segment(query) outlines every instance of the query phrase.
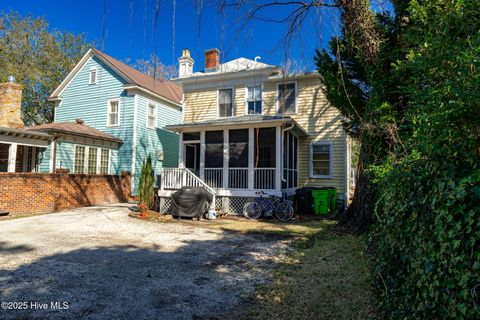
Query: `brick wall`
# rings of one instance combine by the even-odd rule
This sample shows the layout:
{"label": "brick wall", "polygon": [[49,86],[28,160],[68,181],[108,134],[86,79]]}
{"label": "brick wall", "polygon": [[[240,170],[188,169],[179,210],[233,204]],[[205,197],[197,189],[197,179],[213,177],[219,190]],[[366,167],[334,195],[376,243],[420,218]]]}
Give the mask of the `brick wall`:
{"label": "brick wall", "polygon": [[59,174],[19,173],[0,173],[0,211],[7,211],[11,214],[34,213],[48,213],[78,207],[110,204],[124,202],[128,202],[130,195],[131,175],[124,172],[121,176],[107,175]]}

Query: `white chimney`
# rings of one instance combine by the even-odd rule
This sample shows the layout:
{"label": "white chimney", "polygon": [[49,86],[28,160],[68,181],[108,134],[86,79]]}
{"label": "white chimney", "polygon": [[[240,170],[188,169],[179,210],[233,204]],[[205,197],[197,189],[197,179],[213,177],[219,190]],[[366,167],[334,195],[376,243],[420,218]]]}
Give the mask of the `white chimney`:
{"label": "white chimney", "polygon": [[190,56],[190,52],[188,49],[184,49],[183,51],[182,49],[182,56],[178,59],[179,63],[179,77],[186,77],[192,74],[193,73],[193,69],[194,61]]}

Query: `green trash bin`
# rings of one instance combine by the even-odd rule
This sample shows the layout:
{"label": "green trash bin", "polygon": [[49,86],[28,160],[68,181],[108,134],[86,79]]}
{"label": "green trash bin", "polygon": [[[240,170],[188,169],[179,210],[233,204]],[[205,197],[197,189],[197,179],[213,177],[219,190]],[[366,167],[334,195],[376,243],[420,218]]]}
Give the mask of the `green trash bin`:
{"label": "green trash bin", "polygon": [[329,207],[330,213],[331,213],[335,212],[336,208],[336,188],[332,187],[330,188],[329,189]]}
{"label": "green trash bin", "polygon": [[319,189],[317,190],[312,190],[312,194],[314,205],[314,213],[317,215],[326,215],[329,213],[330,207],[330,190],[328,189]]}

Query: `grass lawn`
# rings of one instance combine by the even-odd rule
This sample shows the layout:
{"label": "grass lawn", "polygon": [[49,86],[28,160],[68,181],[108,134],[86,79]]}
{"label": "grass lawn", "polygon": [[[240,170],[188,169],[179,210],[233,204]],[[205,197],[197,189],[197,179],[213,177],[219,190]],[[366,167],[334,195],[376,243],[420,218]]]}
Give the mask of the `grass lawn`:
{"label": "grass lawn", "polygon": [[374,301],[369,282],[369,262],[363,253],[365,244],[364,239],[348,235],[340,235],[332,232],[330,226],[326,225],[316,233],[294,243],[294,248],[277,268],[273,272],[273,283],[259,288],[249,300],[253,302],[251,308],[240,314],[239,319],[375,319]]}
{"label": "grass lawn", "polygon": [[286,223],[267,221],[252,221],[247,219],[227,216],[213,221],[179,220],[166,216],[152,214],[147,220],[165,223],[182,223],[204,228],[243,233],[255,233],[280,234],[294,237],[292,248],[280,264],[273,269],[273,281],[269,285],[258,287],[253,295],[245,297],[241,309],[236,312],[237,319],[375,319],[373,297],[369,283],[369,261],[364,254],[365,246],[365,238],[334,233],[331,229],[335,222],[320,220],[310,220]]}

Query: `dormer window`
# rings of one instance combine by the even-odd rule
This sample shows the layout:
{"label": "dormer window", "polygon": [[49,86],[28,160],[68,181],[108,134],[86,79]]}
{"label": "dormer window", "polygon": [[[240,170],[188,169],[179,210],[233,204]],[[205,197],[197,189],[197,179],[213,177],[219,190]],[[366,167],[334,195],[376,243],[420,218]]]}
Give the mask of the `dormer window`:
{"label": "dormer window", "polygon": [[219,90],[219,94],[218,98],[219,104],[219,111],[218,113],[219,117],[232,117],[233,115],[233,89],[229,88],[230,89],[223,89]]}
{"label": "dormer window", "polygon": [[289,82],[287,83],[281,83],[277,84],[277,88],[278,112],[279,114],[290,113],[296,113],[296,82]]}
{"label": "dormer window", "polygon": [[262,86],[253,86],[251,87],[247,87],[247,114],[262,114]]}
{"label": "dormer window", "polygon": [[89,76],[89,84],[96,84],[97,82],[97,71],[96,69],[92,69],[91,71],[90,69]]}

